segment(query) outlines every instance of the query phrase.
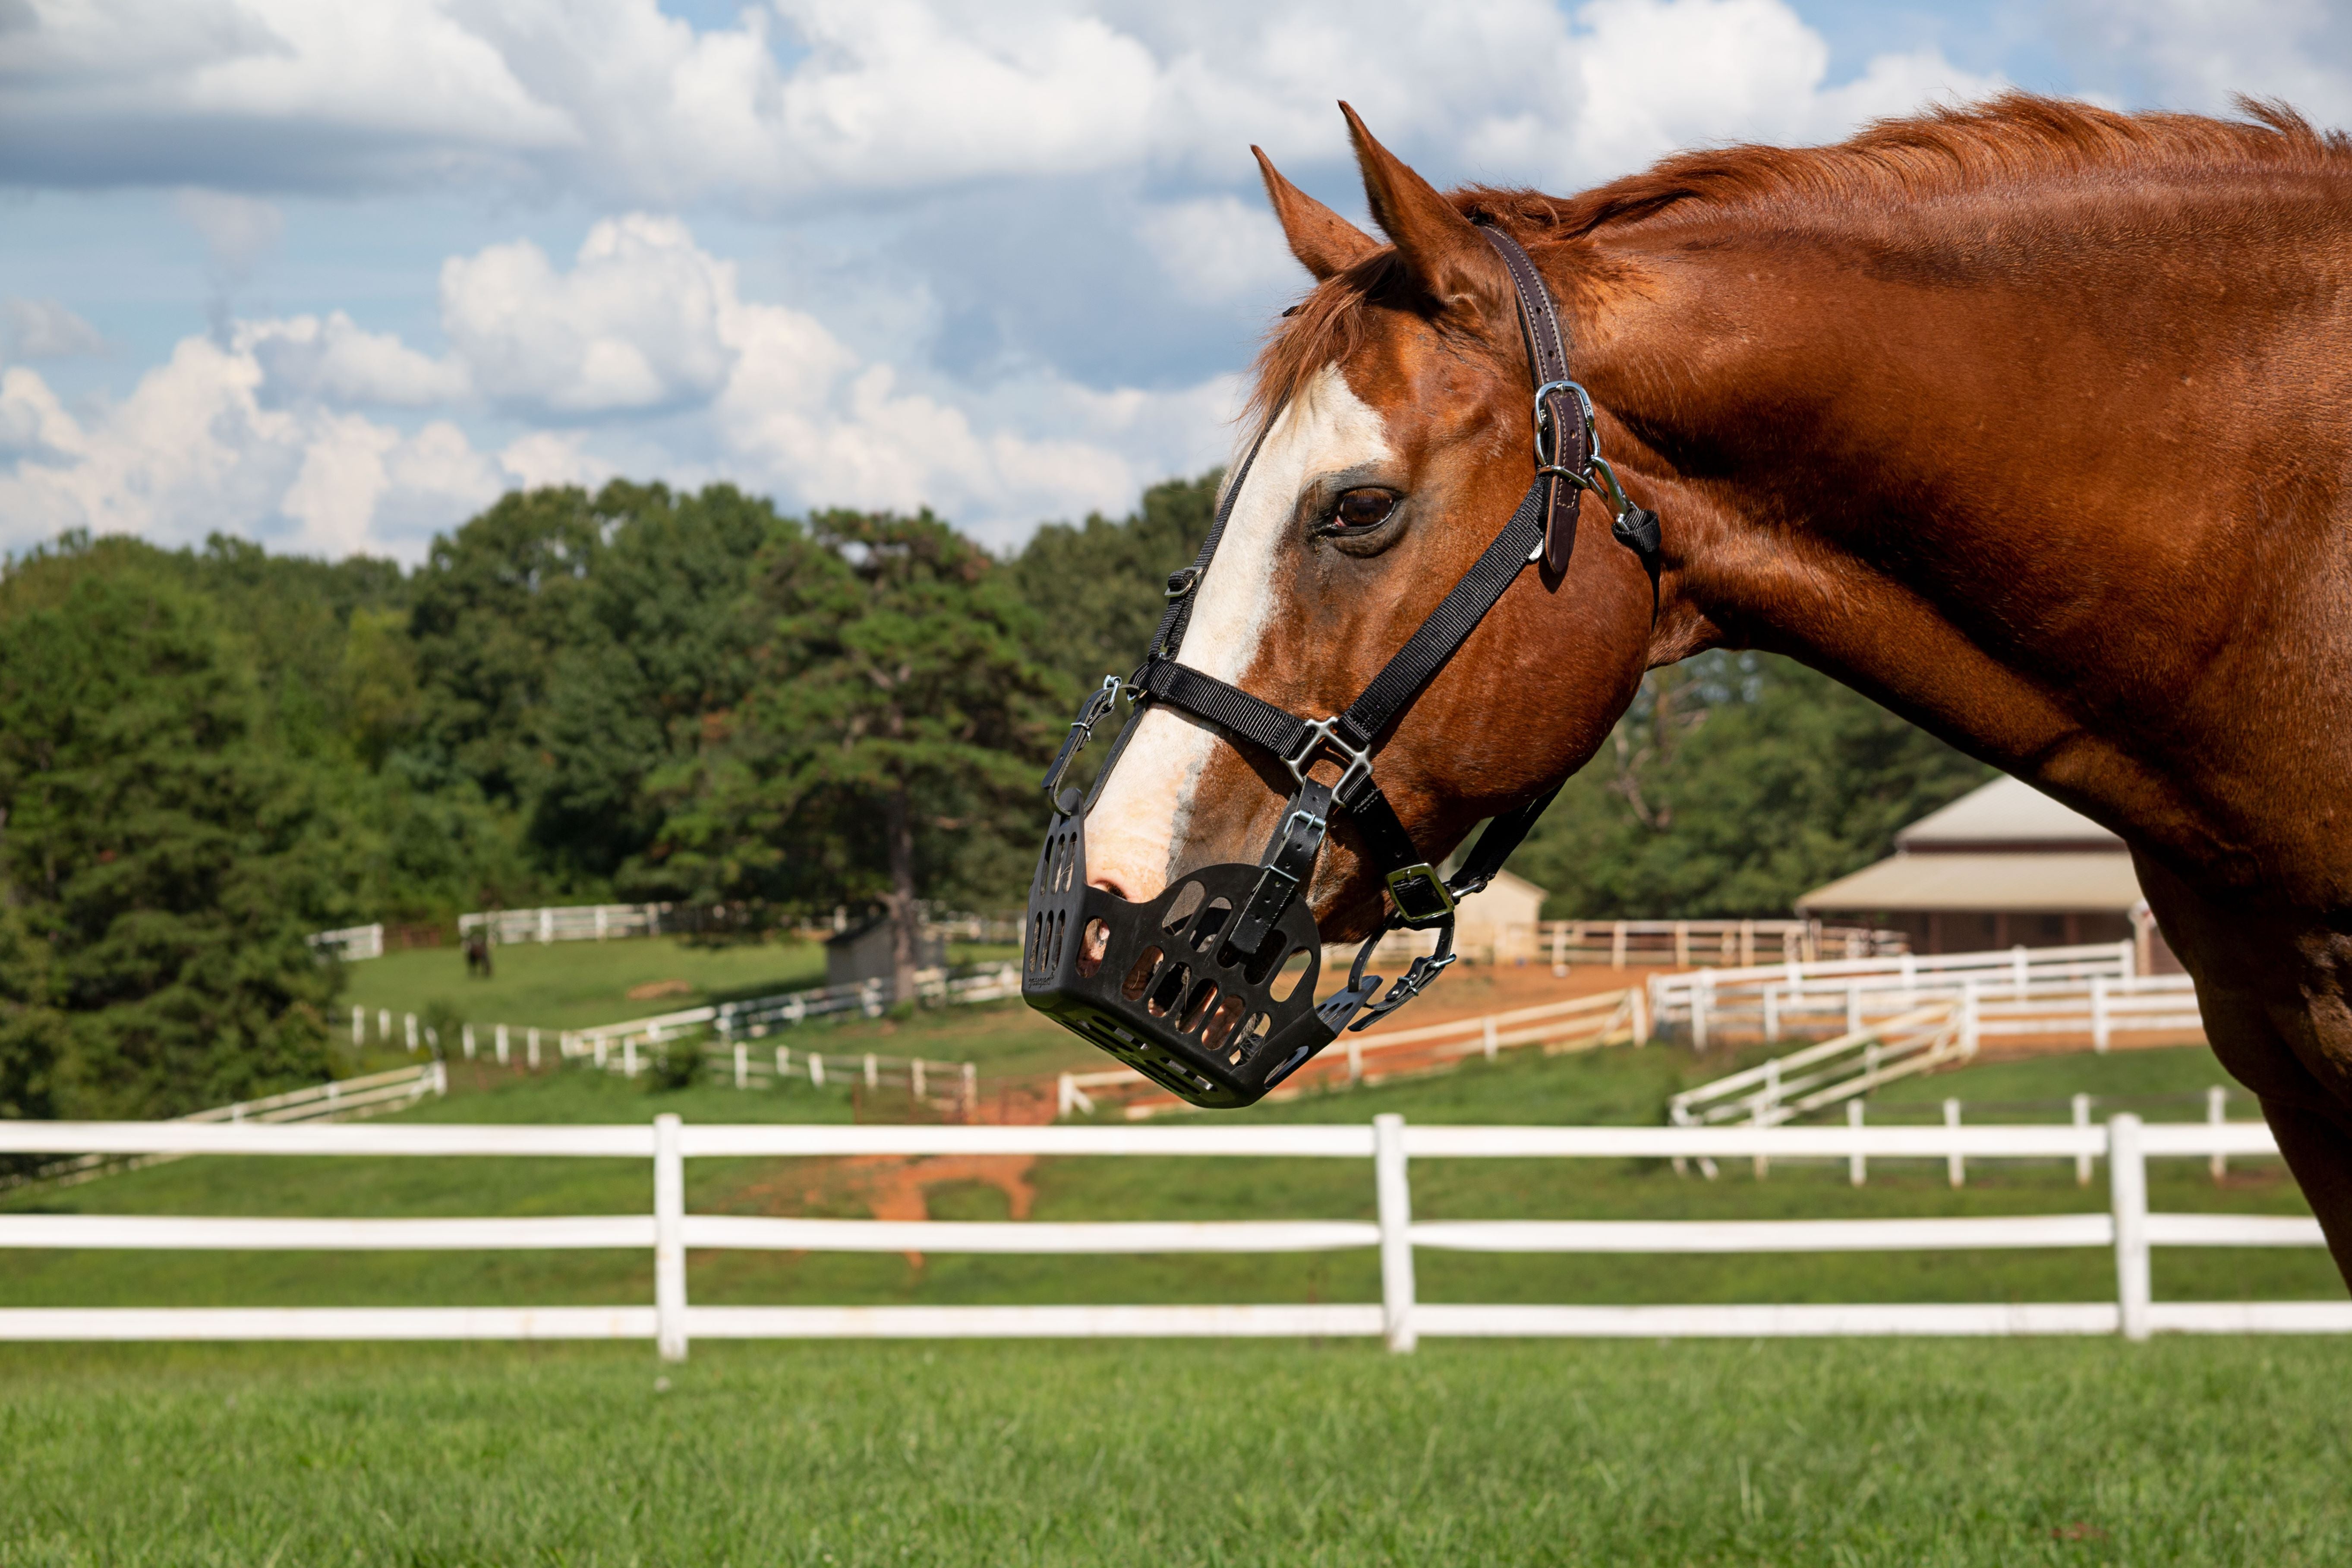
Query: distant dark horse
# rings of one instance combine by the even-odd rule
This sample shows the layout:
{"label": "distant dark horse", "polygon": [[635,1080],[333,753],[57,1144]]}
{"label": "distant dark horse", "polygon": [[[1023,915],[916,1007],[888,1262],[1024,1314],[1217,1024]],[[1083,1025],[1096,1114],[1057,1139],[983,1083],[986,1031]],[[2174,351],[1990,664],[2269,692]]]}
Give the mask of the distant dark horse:
{"label": "distant dark horse", "polygon": [[[1568,319],[1575,374],[1597,401],[1603,447],[1636,500],[1664,521],[1660,595],[1590,500],[1566,574],[1526,572],[1378,749],[1385,790],[1430,859],[1582,764],[1631,700],[1643,670],[1717,646],[1771,648],[1822,669],[2120,832],[2167,937],[2196,978],[2208,1031],[2225,1067],[2256,1094],[2347,1276],[2352,1276],[2352,149],[2281,110],[2253,107],[2254,124],[2106,110],[2020,95],[1881,125],[1833,148],[1705,151],[1571,198],[1475,187],[1443,196],[1348,117],[1381,244],[1264,169],[1289,247],[1318,281],[1261,358],[1255,408],[1279,408],[1194,608],[1185,660],[1301,715],[1339,711],[1471,565],[1530,482],[1529,366],[1503,266],[1471,219],[1499,223],[1531,253]],[[1164,706],[1151,707],[1087,822],[1087,864],[1096,883],[1145,900],[1192,868],[1256,858],[1289,789],[1272,764]],[[1311,889],[1327,940],[1373,929],[1382,895],[1346,826]]]}
{"label": "distant dark horse", "polygon": [[466,938],[463,945],[468,978],[478,975],[488,980],[494,974],[491,945],[486,934],[478,931]]}

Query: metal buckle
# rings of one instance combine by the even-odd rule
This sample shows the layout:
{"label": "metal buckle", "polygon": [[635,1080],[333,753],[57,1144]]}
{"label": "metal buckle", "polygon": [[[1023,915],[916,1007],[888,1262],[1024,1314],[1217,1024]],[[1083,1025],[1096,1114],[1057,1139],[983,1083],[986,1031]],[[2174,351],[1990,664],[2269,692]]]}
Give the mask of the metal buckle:
{"label": "metal buckle", "polygon": [[1390,871],[1384,879],[1400,922],[1409,929],[1424,929],[1452,917],[1456,908],[1455,900],[1438,873],[1425,861]]}
{"label": "metal buckle", "polygon": [[1535,392],[1533,414],[1537,461],[1539,468],[1558,469],[1561,432],[1552,423],[1547,400],[1555,392],[1567,391],[1574,395],[1579,404],[1589,451],[1596,458],[1600,450],[1597,426],[1592,402],[1584,388],[1572,379],[1546,383]]}
{"label": "metal buckle", "polygon": [[1359,751],[1339,739],[1336,730],[1339,716],[1333,716],[1318,721],[1305,721],[1305,731],[1296,751],[1282,759],[1299,786],[1307,784],[1309,769],[1328,752],[1336,752],[1343,762],[1340,780],[1331,788],[1335,800],[1344,801],[1351,785],[1372,775],[1370,750]]}
{"label": "metal buckle", "polygon": [[1062,780],[1079,752],[1087,746],[1097,725],[1112,711],[1126,684],[1122,677],[1113,674],[1105,677],[1099,688],[1085,700],[1041,784],[1050,805],[1057,812],[1067,814],[1060,799]]}
{"label": "metal buckle", "polygon": [[1187,566],[1170,574],[1166,582],[1164,598],[1171,600],[1180,599],[1192,592],[1201,577],[1201,569],[1196,566]]}

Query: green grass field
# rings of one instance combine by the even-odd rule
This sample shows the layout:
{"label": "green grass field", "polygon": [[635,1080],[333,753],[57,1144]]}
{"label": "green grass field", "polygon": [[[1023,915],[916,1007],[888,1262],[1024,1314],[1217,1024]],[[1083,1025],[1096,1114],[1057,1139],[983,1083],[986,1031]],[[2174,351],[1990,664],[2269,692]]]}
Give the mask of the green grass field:
{"label": "green grass field", "polygon": [[787,1564],[1012,1563],[2324,1564],[2352,1559],[2352,1417],[2343,1399],[2352,1344],[2288,1341],[1450,1344],[1396,1358],[1362,1344],[712,1345],[662,1374],[640,1347],[163,1347],[0,1350],[0,1565],[348,1563]]}
{"label": "green grass field", "polygon": [[[1432,1342],[1401,1359],[1364,1343],[698,1344],[684,1368],[659,1367],[647,1346],[0,1347],[0,1568],[18,1563],[2335,1563],[2352,1553],[2350,1344],[2322,1339],[2003,1342]],[[0,1255],[0,1306],[589,1303],[649,1300],[650,1259],[633,1253],[219,1254],[20,1252]],[[2105,1206],[2062,1165],[1984,1165],[1956,1193],[1936,1163],[1880,1163],[1860,1191],[1825,1163],[1678,1178],[1663,1162],[1415,1162],[1421,1217],[1756,1217],[2044,1212]],[[2084,1252],[1646,1258],[1421,1254],[1423,1300],[1605,1301],[2112,1300],[2112,1259]],[[1049,1258],[695,1254],[688,1294],[700,1303],[1376,1300],[1371,1256]],[[6,1198],[4,1206],[81,1212],[368,1215],[645,1212],[651,1181],[642,1161],[201,1159]],[[929,1190],[934,1217],[1002,1220],[1022,1190],[1035,1218],[1370,1216],[1370,1162],[1088,1159],[972,1173]],[[1728,1065],[1660,1047],[1498,1064],[1254,1109],[1243,1120],[1656,1122],[1667,1095]],[[529,1079],[459,1068],[453,1095],[411,1114],[436,1121],[846,1121],[839,1091],[653,1088],[576,1069]],[[1946,1094],[2054,1120],[2078,1090],[2186,1120],[2218,1071],[2201,1049],[1990,1063],[1919,1081],[1874,1106],[1874,1120],[1929,1113]],[[819,1161],[693,1161],[688,1205],[719,1213],[867,1214],[858,1170]],[[2159,1299],[2341,1299],[2344,1288],[2317,1251],[2162,1251],[2156,1261]],[[2305,1213],[2275,1162],[2247,1163],[2218,1188],[2194,1161],[2151,1167],[2156,1207]],[[968,1028],[1005,1023],[985,1007],[956,1010]]]}

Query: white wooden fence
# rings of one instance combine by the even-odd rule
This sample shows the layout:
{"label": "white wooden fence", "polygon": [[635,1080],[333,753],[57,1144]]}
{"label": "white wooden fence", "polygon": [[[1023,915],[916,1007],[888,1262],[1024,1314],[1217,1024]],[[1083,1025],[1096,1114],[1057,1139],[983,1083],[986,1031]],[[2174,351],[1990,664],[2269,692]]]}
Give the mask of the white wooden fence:
{"label": "white wooden fence", "polygon": [[1908,939],[1899,931],[1827,925],[1810,920],[1735,920],[1722,921],[1547,921],[1538,926],[1539,943],[1559,974],[1575,963],[1605,963],[1619,970],[1632,965],[1753,964],[1775,955],[1783,962],[1812,962],[1830,958],[1864,959],[1906,952]]}
{"label": "white wooden fence", "polygon": [[1927,1005],[1946,1002],[1958,1007],[1969,1049],[1991,1036],[2083,1041],[2105,1051],[2117,1034],[2138,1033],[2199,1038],[2203,1025],[2189,976],[2137,974],[2133,942],[2085,946],[1800,963],[1654,976],[1648,982],[1653,1018],[1661,1035],[1686,1037],[1700,1050],[1719,1043],[1858,1035]]}
{"label": "white wooden fence", "polygon": [[[654,1338],[664,1358],[683,1359],[691,1338],[1236,1336],[1378,1335],[1401,1352],[1424,1336],[1723,1336],[2114,1334],[2142,1341],[2154,1332],[2352,1332],[2352,1301],[2154,1301],[2149,1279],[2152,1247],[2322,1246],[2312,1217],[2148,1212],[2147,1160],[2275,1153],[2268,1128],[2256,1123],[2148,1125],[2122,1114],[2104,1127],[1409,1127],[1396,1115],[1357,1125],[1197,1125],[1178,1127],[690,1126],[665,1115],[649,1126],[295,1125],[0,1121],[0,1152],[588,1157],[650,1160],[651,1214],[510,1218],[334,1218],[0,1215],[0,1248],[269,1249],[332,1250],[651,1248],[656,1268],[651,1306],[205,1309],[0,1309],[0,1341]],[[940,1154],[1370,1159],[1375,1221],[919,1222],[691,1215],[685,1210],[684,1160],[696,1157],[821,1157]],[[1411,1158],[1946,1158],[1980,1159],[2107,1159],[2111,1184],[2106,1211],[2041,1215],[1763,1221],[1413,1221]],[[1382,1298],[1376,1303],[1246,1305],[691,1307],[687,1297],[687,1249],[1045,1254],[1235,1253],[1378,1248]],[[2113,1249],[2116,1299],[2099,1301],[1633,1306],[1425,1304],[1417,1301],[1416,1251],[1689,1254],[2093,1247]]]}
{"label": "white wooden fence", "polygon": [[313,949],[322,953],[331,952],[347,962],[379,958],[384,954],[383,924],[376,923],[313,933],[306,939]]}
{"label": "white wooden fence", "polygon": [[[446,1095],[446,1069],[438,1060],[412,1067],[343,1079],[196,1111],[177,1120],[192,1123],[257,1123],[279,1124],[353,1120],[405,1110],[427,1095]],[[107,1154],[90,1153],[41,1166],[0,1184],[12,1187],[35,1183],[70,1185],[120,1170],[178,1157],[170,1153],[127,1161]]]}
{"label": "white wooden fence", "polygon": [[558,907],[470,912],[458,916],[460,940],[479,931],[499,945],[588,940],[598,941],[658,934],[672,906],[667,902]]}

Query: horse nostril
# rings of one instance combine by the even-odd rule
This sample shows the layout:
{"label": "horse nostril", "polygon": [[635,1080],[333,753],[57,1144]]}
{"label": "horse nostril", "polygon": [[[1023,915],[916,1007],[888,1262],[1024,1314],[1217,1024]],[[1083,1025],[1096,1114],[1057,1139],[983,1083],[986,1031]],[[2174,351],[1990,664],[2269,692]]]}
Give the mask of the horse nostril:
{"label": "horse nostril", "polygon": [[1089,886],[1104,890],[1125,901],[1131,902],[1137,901],[1117,877],[1107,874],[1096,874],[1088,878]]}

